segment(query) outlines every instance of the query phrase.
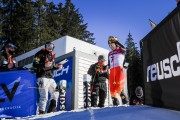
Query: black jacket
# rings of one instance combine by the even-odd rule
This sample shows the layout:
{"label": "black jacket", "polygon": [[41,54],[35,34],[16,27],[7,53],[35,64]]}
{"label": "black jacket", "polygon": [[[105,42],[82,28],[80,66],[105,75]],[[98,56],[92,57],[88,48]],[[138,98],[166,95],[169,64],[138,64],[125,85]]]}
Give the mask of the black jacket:
{"label": "black jacket", "polygon": [[[6,71],[11,69],[8,69],[8,65],[10,64],[10,60],[9,62],[8,57],[6,53],[4,51],[1,55],[0,60],[0,71]],[[12,61],[14,65],[12,69],[16,68],[17,67],[17,63],[14,57],[12,55]]]}
{"label": "black jacket", "polygon": [[[96,64],[92,64],[89,69],[88,72],[88,74],[92,76],[92,82],[94,83],[101,82],[105,82],[107,78],[108,79],[109,79],[109,75],[108,72],[102,72],[104,73],[100,72],[97,72],[96,74],[96,69],[98,69],[98,63],[94,63]],[[102,70],[106,70],[107,68],[107,66],[102,66]]]}
{"label": "black jacket", "polygon": [[[59,69],[58,68],[56,64],[55,66],[55,54],[53,53],[48,52],[47,50],[43,48],[44,49],[42,49],[38,52],[35,54],[33,61],[33,66],[35,69],[37,78],[40,77],[54,78],[53,77],[53,70]],[[49,61],[49,62],[53,62],[53,65],[49,67],[45,67],[45,63]]]}

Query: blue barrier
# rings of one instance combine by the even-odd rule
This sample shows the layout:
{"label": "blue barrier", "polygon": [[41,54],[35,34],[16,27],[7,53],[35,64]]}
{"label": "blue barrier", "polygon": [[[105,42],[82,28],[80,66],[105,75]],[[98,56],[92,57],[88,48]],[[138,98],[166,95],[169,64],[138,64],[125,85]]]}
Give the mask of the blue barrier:
{"label": "blue barrier", "polygon": [[[60,84],[58,83],[62,80],[64,80],[68,83],[65,84],[67,84],[66,89],[66,93],[65,97],[66,95],[65,102],[65,110],[69,111],[72,110],[73,102],[72,103],[73,97],[72,92],[73,86],[72,88],[73,74],[73,57],[71,56],[66,58],[68,61],[67,63],[63,64],[63,68],[62,70],[58,70],[54,71],[54,78],[58,86]],[[57,110],[61,109],[60,108],[59,104],[58,103]],[[62,60],[57,60],[56,62],[58,63],[63,60],[61,59]]]}
{"label": "blue barrier", "polygon": [[0,72],[0,118],[7,118],[22,117],[34,115],[36,114],[36,109],[37,109],[36,105],[37,95],[37,89],[32,89],[28,87],[32,86],[36,86],[36,76],[27,70],[17,70],[19,71],[14,71]]}

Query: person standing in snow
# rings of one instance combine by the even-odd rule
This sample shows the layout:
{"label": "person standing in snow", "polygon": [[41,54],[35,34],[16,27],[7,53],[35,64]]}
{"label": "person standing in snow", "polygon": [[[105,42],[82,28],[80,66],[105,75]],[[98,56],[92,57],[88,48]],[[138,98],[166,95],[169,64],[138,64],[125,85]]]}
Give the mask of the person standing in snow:
{"label": "person standing in snow", "polygon": [[134,102],[131,104],[136,105],[143,105],[144,103],[143,89],[141,86],[137,86],[135,90],[135,95],[132,102]]}
{"label": "person standing in snow", "polygon": [[38,107],[39,105],[39,114],[44,114],[46,109],[46,104],[48,100],[48,92],[49,92],[51,97],[50,98],[50,104],[47,112],[50,113],[50,112],[54,112],[56,111],[57,101],[59,94],[58,90],[56,89],[57,85],[53,78],[53,70],[60,69],[62,69],[62,65],[61,64],[55,65],[55,54],[53,53],[54,47],[55,47],[53,43],[49,42],[48,41],[45,45],[45,48],[42,49],[35,54],[33,61],[33,67],[36,69],[37,83],[39,87],[39,92],[40,96],[39,101]]}
{"label": "person standing in snow", "polygon": [[11,43],[7,43],[5,46],[3,51],[1,55],[0,62],[0,71],[5,71],[13,69],[17,67],[17,63],[14,57],[16,46],[15,45]]}
{"label": "person standing in snow", "polygon": [[108,59],[108,63],[110,70],[110,76],[109,80],[110,86],[110,91],[113,102],[114,107],[115,106],[119,105],[119,101],[118,99],[117,92],[120,96],[123,104],[127,104],[128,102],[128,100],[125,94],[124,93],[123,89],[124,89],[125,78],[125,74],[123,68],[123,63],[125,58],[125,54],[126,50],[124,46],[120,43],[119,43],[117,38],[113,36],[110,36],[108,40],[109,47],[113,50],[109,52]]}
{"label": "person standing in snow", "polygon": [[[107,66],[108,65],[104,65],[105,59],[104,55],[100,55],[98,58],[98,62],[94,64],[91,65],[88,71],[88,74],[92,76],[91,87],[91,106],[94,107],[104,107],[105,100],[107,96],[107,88],[106,79],[110,78],[109,77]],[[97,102],[99,96],[99,103],[97,106]]]}

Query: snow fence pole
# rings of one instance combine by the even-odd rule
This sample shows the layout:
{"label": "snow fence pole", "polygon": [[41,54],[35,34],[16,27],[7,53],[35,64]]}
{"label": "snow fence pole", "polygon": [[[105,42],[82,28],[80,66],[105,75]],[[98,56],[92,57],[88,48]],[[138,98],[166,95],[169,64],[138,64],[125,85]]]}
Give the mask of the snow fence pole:
{"label": "snow fence pole", "polygon": [[91,78],[92,77],[87,74],[84,74],[83,77],[83,86],[84,100],[84,108],[92,107],[91,106],[91,90],[90,92],[91,86],[90,84]]}
{"label": "snow fence pole", "polygon": [[59,99],[60,111],[65,111],[66,109],[66,93],[67,81],[65,80],[60,80],[59,85]]}

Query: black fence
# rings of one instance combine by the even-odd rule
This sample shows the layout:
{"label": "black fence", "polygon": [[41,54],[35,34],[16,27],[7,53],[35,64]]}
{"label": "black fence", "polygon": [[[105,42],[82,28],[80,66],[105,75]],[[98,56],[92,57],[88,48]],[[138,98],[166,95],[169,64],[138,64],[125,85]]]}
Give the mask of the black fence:
{"label": "black fence", "polygon": [[180,110],[180,5],[179,5],[159,24],[141,41],[142,45],[143,61],[144,81],[145,93],[145,104],[150,105],[161,107],[169,108],[173,109]]}

